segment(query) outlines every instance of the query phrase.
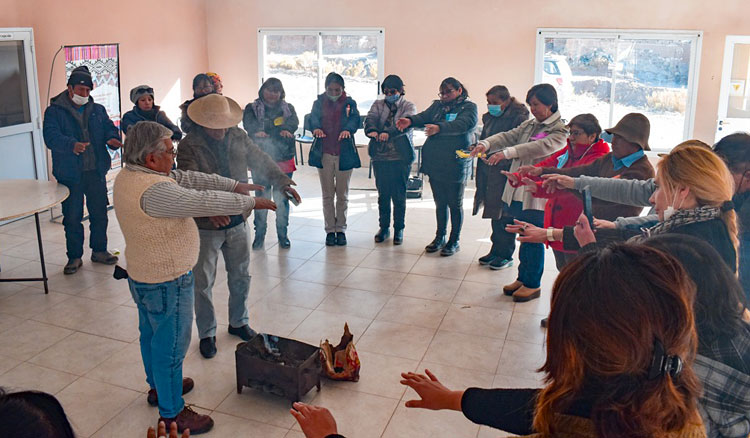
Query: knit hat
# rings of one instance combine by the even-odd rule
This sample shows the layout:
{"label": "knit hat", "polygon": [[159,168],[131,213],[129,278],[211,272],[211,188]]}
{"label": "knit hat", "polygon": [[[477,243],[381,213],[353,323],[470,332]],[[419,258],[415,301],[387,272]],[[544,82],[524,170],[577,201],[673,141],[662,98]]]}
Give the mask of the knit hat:
{"label": "knit hat", "polygon": [[152,99],[154,99],[154,92],[153,88],[147,85],[140,85],[130,90],[130,99],[132,103],[137,105],[138,100],[142,97],[146,95],[151,95]]}
{"label": "knit hat", "polygon": [[91,73],[86,65],[77,67],[72,71],[67,83],[67,85],[73,86],[78,85],[84,85],[92,89],[94,88]]}
{"label": "knit hat", "polygon": [[646,116],[640,113],[628,113],[612,128],[604,130],[611,134],[620,136],[629,142],[639,145],[643,150],[647,151],[651,150],[648,143],[650,132],[650,123]]}
{"label": "knit hat", "polygon": [[236,126],[242,119],[243,115],[243,111],[236,101],[230,98],[217,94],[209,94],[193,101],[188,107],[187,112],[190,119],[200,126],[213,129],[222,129]]}

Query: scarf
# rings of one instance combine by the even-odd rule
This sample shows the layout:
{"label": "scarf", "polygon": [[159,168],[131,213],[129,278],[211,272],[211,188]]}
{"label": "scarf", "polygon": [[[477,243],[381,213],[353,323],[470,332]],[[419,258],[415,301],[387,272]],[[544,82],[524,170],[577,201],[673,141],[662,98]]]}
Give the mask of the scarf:
{"label": "scarf", "polygon": [[[260,97],[251,104],[251,107],[258,121],[263,121],[265,117],[265,104]],[[287,102],[283,100],[279,101],[281,107],[283,119],[288,119],[291,115],[291,111]]]}
{"label": "scarf", "polygon": [[693,223],[706,222],[715,219],[720,218],[725,208],[719,207],[704,206],[693,209],[683,210],[679,210],[672,215],[668,220],[659,223],[649,228],[642,229],[643,234],[630,239],[635,242],[640,242],[651,236],[668,233],[675,228]]}
{"label": "scarf", "polygon": [[434,114],[432,122],[435,123],[442,122],[447,120],[446,115],[465,102],[468,96],[460,96],[454,100],[450,102],[446,103],[441,102],[441,106],[439,110]]}

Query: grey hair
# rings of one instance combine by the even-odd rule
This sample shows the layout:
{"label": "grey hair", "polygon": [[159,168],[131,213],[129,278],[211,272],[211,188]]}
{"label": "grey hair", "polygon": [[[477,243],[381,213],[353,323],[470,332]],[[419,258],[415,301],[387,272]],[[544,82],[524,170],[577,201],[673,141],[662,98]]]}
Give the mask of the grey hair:
{"label": "grey hair", "polygon": [[162,152],[166,150],[163,139],[172,137],[173,132],[161,124],[151,121],[140,121],[128,129],[123,149],[123,159],[126,164],[130,164],[144,166],[147,155],[155,153]]}

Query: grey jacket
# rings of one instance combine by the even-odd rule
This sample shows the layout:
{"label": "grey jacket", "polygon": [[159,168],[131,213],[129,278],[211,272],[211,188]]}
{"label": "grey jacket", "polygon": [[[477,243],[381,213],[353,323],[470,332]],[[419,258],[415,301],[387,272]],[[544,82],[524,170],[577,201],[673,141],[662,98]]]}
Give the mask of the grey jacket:
{"label": "grey jacket", "polygon": [[[649,199],[656,189],[656,186],[653,178],[646,180],[638,180],[594,177],[586,176],[575,177],[575,189],[581,191],[585,187],[589,185],[592,197],[608,201],[627,205],[640,206],[651,206]],[[620,217],[615,220],[616,228],[637,228],[658,221],[658,217],[652,209],[647,216],[638,216],[626,218]]]}
{"label": "grey jacket", "polygon": [[[558,110],[545,120],[541,122],[534,118],[526,121],[512,130],[495,134],[479,142],[487,147],[488,155],[502,150],[508,159],[512,159],[510,172],[516,172],[519,167],[526,165],[533,165],[565,146],[568,132]],[[522,201],[524,210],[544,210],[547,198],[536,198],[522,187],[516,188],[506,183],[502,198],[503,202],[509,205],[514,201]]]}

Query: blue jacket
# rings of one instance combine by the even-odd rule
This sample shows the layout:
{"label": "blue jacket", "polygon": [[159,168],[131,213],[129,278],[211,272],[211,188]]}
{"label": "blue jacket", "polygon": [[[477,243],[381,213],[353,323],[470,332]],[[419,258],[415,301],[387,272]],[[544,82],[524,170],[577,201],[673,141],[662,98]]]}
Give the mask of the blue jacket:
{"label": "blue jacket", "polygon": [[[67,95],[67,90],[52,99],[49,107],[44,111],[43,134],[45,143],[52,153],[53,174],[59,182],[75,184],[80,181],[82,170],[82,157],[73,153],[74,143],[82,141],[82,128],[71,111],[76,111]],[[96,170],[103,178],[111,166],[111,158],[105,143],[111,139],[121,139],[119,130],[110,119],[103,105],[94,103],[92,98],[86,105],[92,105],[88,123],[90,148],[92,146],[96,159]]]}
{"label": "blue jacket", "polygon": [[140,121],[153,121],[163,125],[172,131],[172,140],[179,141],[183,137],[183,133],[180,130],[168,117],[164,111],[161,111],[159,106],[155,105],[153,106],[153,110],[150,114],[142,112],[136,105],[132,110],[125,113],[122,118],[121,123],[121,131],[127,135],[128,128]]}
{"label": "blue jacket", "polygon": [[[361,162],[354,141],[354,135],[361,125],[360,115],[357,109],[356,103],[351,97],[347,96],[347,101],[342,110],[341,119],[341,124],[342,130],[350,131],[351,137],[341,142],[341,152],[339,164],[339,170],[343,171],[361,167]],[[314,103],[310,115],[310,130],[322,129],[323,103],[327,98],[324,92],[317,99]],[[314,167],[322,168],[322,142],[316,138],[311,147],[309,157],[309,164]]]}

